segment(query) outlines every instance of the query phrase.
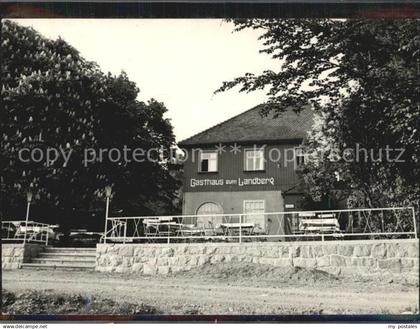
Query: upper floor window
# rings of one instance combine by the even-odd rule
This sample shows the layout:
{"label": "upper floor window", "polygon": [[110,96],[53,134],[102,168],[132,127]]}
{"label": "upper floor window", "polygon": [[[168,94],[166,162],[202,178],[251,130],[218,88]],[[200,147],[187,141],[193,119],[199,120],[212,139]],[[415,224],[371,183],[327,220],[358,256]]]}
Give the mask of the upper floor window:
{"label": "upper floor window", "polygon": [[300,167],[304,165],[305,163],[305,157],[304,148],[302,147],[296,147],[295,150],[295,165],[296,167]]}
{"label": "upper floor window", "polygon": [[201,172],[217,172],[218,170],[218,156],[217,152],[213,151],[202,151],[201,153],[200,151],[199,170]]}
{"label": "upper floor window", "polygon": [[264,150],[258,149],[260,150],[251,149],[253,150],[245,150],[244,155],[245,153],[245,171],[259,171],[264,170]]}

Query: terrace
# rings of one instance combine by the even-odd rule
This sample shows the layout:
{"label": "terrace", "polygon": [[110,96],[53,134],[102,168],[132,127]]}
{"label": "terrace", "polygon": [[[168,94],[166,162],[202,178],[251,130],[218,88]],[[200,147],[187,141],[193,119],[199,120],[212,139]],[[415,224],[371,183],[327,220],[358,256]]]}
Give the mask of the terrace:
{"label": "terrace", "polygon": [[[356,209],[282,212],[243,214],[178,215],[162,216],[106,217],[104,233],[100,237],[100,243],[168,243],[191,242],[240,242],[307,241],[379,239],[417,238],[417,234],[414,207],[393,207],[391,208],[374,208]],[[34,221],[2,221],[1,225],[3,242],[21,243],[32,242],[48,245],[56,236],[57,225],[50,225]]]}
{"label": "terrace", "polygon": [[373,208],[334,210],[281,212],[240,214],[188,215],[124,217],[106,217],[104,234],[101,239],[101,243],[166,243],[189,242],[243,242],[284,241],[333,240],[417,238],[414,207],[393,207],[391,208]]}
{"label": "terrace", "polygon": [[43,223],[35,221],[1,221],[1,236],[2,242],[19,243],[23,243],[30,242],[43,244],[47,245],[51,239],[55,238],[56,233],[54,230],[59,226],[55,225],[50,225]]}

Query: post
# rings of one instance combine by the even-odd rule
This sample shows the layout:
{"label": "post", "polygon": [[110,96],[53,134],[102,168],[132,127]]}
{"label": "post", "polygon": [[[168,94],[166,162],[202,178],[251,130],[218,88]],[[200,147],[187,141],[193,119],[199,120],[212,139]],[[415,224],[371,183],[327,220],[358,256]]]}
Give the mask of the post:
{"label": "post", "polygon": [[107,231],[108,221],[108,214],[109,202],[109,198],[107,195],[106,199],[106,203],[105,218],[105,225],[104,240],[104,244],[106,244]]}
{"label": "post", "polygon": [[242,215],[239,215],[239,225],[240,223],[239,228],[239,243],[242,243]]}
{"label": "post", "polygon": [[385,230],[384,227],[384,212],[385,211],[381,210],[381,226],[382,232],[383,234]]}
{"label": "post", "polygon": [[30,208],[30,204],[32,200],[32,194],[31,192],[27,192],[27,207],[26,212],[25,227],[24,238],[23,245],[27,244],[26,243],[27,237],[28,226],[29,214]]}
{"label": "post", "polygon": [[111,186],[106,186],[105,189],[106,197],[106,201],[105,218],[105,225],[104,240],[104,244],[106,244],[107,233],[108,219],[109,206],[111,193],[112,193],[112,189]]}
{"label": "post", "polygon": [[124,238],[123,243],[124,245],[126,240],[127,226],[128,220],[126,219],[124,226]]}
{"label": "post", "polygon": [[48,224],[46,232],[46,241],[45,245],[47,246],[48,244],[49,234],[49,230],[50,228]]}
{"label": "post", "polygon": [[415,209],[416,208],[412,207],[413,221],[414,229],[414,233],[416,240],[417,238],[417,231],[416,224],[415,213]]}
{"label": "post", "polygon": [[350,227],[351,229],[351,233],[353,233],[354,221],[353,211],[352,213],[351,209],[348,214],[347,220],[347,225],[346,232],[350,232]]}
{"label": "post", "polygon": [[27,202],[26,216],[25,223],[24,239],[23,244],[25,245],[27,238],[28,223],[29,215],[30,206],[30,202]]}

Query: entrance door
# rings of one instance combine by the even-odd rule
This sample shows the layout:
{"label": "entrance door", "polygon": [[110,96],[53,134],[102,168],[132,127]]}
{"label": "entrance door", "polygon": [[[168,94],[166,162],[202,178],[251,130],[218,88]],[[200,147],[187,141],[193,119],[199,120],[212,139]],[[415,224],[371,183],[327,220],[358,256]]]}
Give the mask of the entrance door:
{"label": "entrance door", "polygon": [[223,220],[223,216],[199,216],[202,215],[219,215],[223,214],[223,208],[218,204],[212,202],[208,202],[202,204],[197,210],[196,215],[197,213],[197,226],[201,228],[214,229],[219,227]]}
{"label": "entrance door", "polygon": [[244,200],[244,214],[248,214],[244,217],[244,221],[250,223],[254,223],[255,225],[254,231],[257,232],[265,232],[266,227],[265,222],[265,215],[261,213],[265,213],[265,200]]}

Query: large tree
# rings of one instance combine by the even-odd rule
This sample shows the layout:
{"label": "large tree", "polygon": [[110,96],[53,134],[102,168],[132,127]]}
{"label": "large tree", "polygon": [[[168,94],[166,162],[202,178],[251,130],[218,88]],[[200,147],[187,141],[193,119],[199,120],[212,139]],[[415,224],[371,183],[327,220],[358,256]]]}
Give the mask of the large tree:
{"label": "large tree", "polygon": [[[284,19],[278,20],[253,19],[234,21],[237,31],[249,28],[260,30],[264,48],[260,50],[279,61],[279,71],[268,70],[258,75],[249,73],[223,84],[219,91],[227,90],[237,86],[245,93],[260,89],[267,90],[268,99],[265,110],[282,111],[290,105],[298,111],[308,103],[314,105],[315,123],[308,139],[308,161],[304,176],[309,192],[316,201],[333,191],[340,190],[340,195],[347,197],[355,191],[362,194],[367,206],[387,206],[395,204],[413,205],[420,197],[420,111],[419,104],[420,86],[419,82],[420,38],[419,21],[414,19],[396,20],[378,20]],[[399,162],[395,161],[400,152],[399,148],[404,150]],[[368,159],[364,158],[364,149],[368,151]],[[379,153],[382,152],[382,160],[378,161]],[[385,159],[388,151],[390,161]]]}
{"label": "large tree", "polygon": [[[22,218],[24,214],[25,191],[32,191],[36,198],[33,218],[77,227],[91,218],[92,227],[101,227],[103,219],[95,219],[103,212],[104,185],[113,184],[114,192],[113,206],[130,213],[145,214],[157,211],[153,206],[154,202],[162,206],[160,211],[173,211],[172,198],[177,192],[178,183],[170,174],[169,164],[164,158],[154,155],[154,161],[135,162],[131,161],[110,161],[108,156],[98,157],[101,149],[141,148],[146,150],[152,147],[169,149],[174,143],[171,123],[163,117],[167,110],[163,104],[153,100],[146,103],[137,100],[139,91],[135,84],[129,80],[125,72],[118,76],[104,74],[95,63],[87,61],[76,50],[61,39],[51,40],[43,37],[33,29],[20,26],[14,22],[4,21],[2,25],[2,104],[0,116],[1,146],[1,203],[2,218]],[[44,157],[41,161],[25,160],[34,149],[41,149]],[[56,161],[47,163],[45,157],[47,150],[54,150],[61,152]],[[86,150],[96,150],[96,161],[85,162]],[[25,161],[18,157],[24,148],[28,150],[23,153]],[[34,151],[37,160],[41,155],[41,151]],[[50,151],[50,155],[54,158],[56,154]],[[63,154],[69,157],[67,163]]]}

